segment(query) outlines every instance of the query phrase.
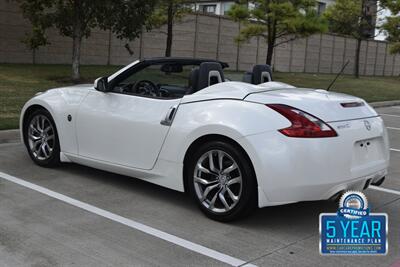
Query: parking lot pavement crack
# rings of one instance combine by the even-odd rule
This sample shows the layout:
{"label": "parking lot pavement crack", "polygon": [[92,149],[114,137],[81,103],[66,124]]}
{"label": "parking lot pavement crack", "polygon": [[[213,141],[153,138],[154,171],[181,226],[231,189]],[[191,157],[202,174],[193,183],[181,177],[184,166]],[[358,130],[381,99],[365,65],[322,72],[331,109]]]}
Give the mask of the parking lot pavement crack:
{"label": "parking lot pavement crack", "polygon": [[308,236],[307,236],[301,239],[295,241],[283,246],[277,248],[267,253],[253,259],[252,259],[241,265],[239,266],[241,267],[245,267],[252,263],[252,262],[256,262],[258,260],[268,256],[283,249],[287,248],[300,242],[304,241],[313,237],[319,234],[313,234]]}

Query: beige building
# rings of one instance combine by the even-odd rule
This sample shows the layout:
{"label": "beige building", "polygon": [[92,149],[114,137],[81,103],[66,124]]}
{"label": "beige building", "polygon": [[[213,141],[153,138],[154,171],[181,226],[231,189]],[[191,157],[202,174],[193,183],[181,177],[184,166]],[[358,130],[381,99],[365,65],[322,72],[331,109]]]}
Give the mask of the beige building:
{"label": "beige building", "polygon": [[196,11],[203,13],[218,15],[226,15],[226,13],[231,7],[235,2],[236,1],[228,0],[217,1],[203,0],[199,0],[197,1],[187,1],[190,2],[194,2],[191,4],[191,8]]}
{"label": "beige building", "polygon": [[[231,7],[235,2],[236,1],[228,0],[215,1],[209,0],[199,0],[195,1],[191,1],[189,2],[193,2],[192,7],[192,9],[197,11],[199,12],[212,14],[217,15],[226,15],[226,13]],[[318,13],[322,14],[325,11],[326,7],[330,5],[336,1],[334,0],[321,0],[317,2],[317,6],[316,7],[318,11]]]}

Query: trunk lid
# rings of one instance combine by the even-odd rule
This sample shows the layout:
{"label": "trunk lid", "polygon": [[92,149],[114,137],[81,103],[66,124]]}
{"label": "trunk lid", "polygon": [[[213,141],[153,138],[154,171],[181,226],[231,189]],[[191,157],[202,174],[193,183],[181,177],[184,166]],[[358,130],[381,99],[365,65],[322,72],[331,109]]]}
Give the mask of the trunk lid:
{"label": "trunk lid", "polygon": [[260,92],[255,92],[246,96],[244,100],[254,102],[265,104],[285,104],[309,113],[326,122],[330,122],[350,120],[366,118],[378,116],[375,110],[366,103],[363,99],[345,94],[330,92],[323,90],[299,89],[296,88],[292,89],[282,89]]}

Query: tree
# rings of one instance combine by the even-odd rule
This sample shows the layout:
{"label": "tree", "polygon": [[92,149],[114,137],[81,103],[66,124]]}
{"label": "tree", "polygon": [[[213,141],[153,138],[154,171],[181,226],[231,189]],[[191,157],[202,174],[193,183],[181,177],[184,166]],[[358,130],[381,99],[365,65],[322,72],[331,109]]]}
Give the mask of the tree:
{"label": "tree", "polygon": [[33,25],[31,31],[26,33],[25,37],[22,41],[32,52],[32,61],[34,65],[36,62],[36,51],[42,46],[48,45],[49,43],[45,34],[45,30],[50,26],[50,21],[45,17],[41,16],[39,12],[36,12],[38,6],[36,2],[31,3],[25,2],[21,2],[21,6],[24,11],[26,16],[28,17]]}
{"label": "tree", "polygon": [[39,27],[33,27],[31,32],[26,34],[24,39],[22,41],[32,52],[32,63],[36,65],[36,51],[42,46],[44,46],[50,44],[47,39],[46,37],[43,29]]}
{"label": "tree", "polygon": [[324,19],[317,15],[316,6],[316,1],[312,0],[254,0],[252,1],[240,1],[232,6],[228,13],[229,16],[240,23],[241,29],[236,41],[240,42],[247,41],[254,37],[259,37],[265,40],[268,46],[267,51],[266,64],[271,65],[274,48],[282,44],[293,40],[299,37],[304,37],[319,32],[324,32],[328,29]]}
{"label": "tree", "polygon": [[153,26],[147,22],[154,12],[155,6],[158,0],[108,0],[109,4],[108,6],[109,10],[99,14],[99,27],[105,30],[110,30],[115,34],[118,39],[127,41],[125,47],[131,56],[133,54],[133,50],[129,47],[129,43],[137,38],[142,34],[144,30],[149,31]]}
{"label": "tree", "polygon": [[386,22],[382,25],[382,29],[385,30],[388,35],[387,40],[391,43],[390,48],[390,52],[393,54],[400,54],[400,13],[400,1],[398,0],[382,0],[380,4],[384,8],[386,8],[390,10],[393,15],[391,16],[386,17]]}
{"label": "tree", "polygon": [[142,30],[142,26],[151,13],[155,1],[137,0],[98,0],[94,1],[88,0],[18,0],[24,15],[31,22],[33,29],[37,28],[41,30],[36,37],[41,34],[41,38],[47,40],[44,34],[46,30],[52,27],[56,28],[62,36],[70,37],[73,41],[72,50],[72,79],[77,83],[80,79],[80,61],[82,40],[89,37],[92,29],[99,27],[103,29],[110,29],[117,34],[118,38],[134,38],[138,36]]}
{"label": "tree", "polygon": [[184,15],[192,10],[185,5],[186,0],[160,0],[155,11],[149,19],[148,24],[150,27],[159,28],[164,25],[167,25],[167,31],[166,33],[167,37],[165,55],[166,57],[170,57],[171,55],[173,36],[173,26],[175,22],[180,21],[183,16]]}
{"label": "tree", "polygon": [[325,13],[325,17],[328,19],[331,31],[337,33],[343,34],[351,36],[357,40],[355,55],[355,63],[354,74],[356,78],[359,78],[360,53],[361,43],[364,40],[375,37],[371,33],[375,30],[374,15],[369,12],[368,4],[372,1],[366,0],[337,0],[334,4],[328,7]]}

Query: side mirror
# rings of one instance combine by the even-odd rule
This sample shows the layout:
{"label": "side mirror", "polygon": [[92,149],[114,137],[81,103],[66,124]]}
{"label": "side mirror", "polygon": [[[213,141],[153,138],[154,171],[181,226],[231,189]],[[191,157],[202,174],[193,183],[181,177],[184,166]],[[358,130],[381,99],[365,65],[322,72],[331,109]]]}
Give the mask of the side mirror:
{"label": "side mirror", "polygon": [[108,84],[108,77],[99,77],[101,78],[97,78],[94,83],[94,88],[99,91],[103,92],[107,92],[109,91]]}

